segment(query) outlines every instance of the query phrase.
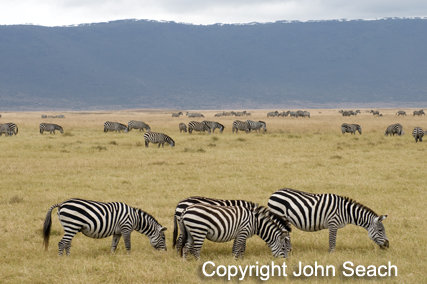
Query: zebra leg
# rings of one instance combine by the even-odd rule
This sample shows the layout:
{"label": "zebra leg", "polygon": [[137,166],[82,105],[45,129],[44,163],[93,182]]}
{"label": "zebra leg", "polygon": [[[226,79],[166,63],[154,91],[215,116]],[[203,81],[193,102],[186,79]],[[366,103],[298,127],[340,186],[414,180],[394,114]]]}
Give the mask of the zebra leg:
{"label": "zebra leg", "polygon": [[118,244],[121,237],[121,235],[119,234],[113,234],[113,238],[111,247],[111,251],[112,255],[114,253],[116,249]]}
{"label": "zebra leg", "polygon": [[247,237],[242,235],[238,235],[235,239],[233,243],[232,253],[235,257],[236,261],[241,255],[242,260],[244,255],[246,245],[246,241]]}
{"label": "zebra leg", "polygon": [[68,257],[70,254],[71,243],[73,236],[74,238],[75,233],[71,232],[67,233],[67,231],[64,236],[58,244],[58,255],[61,256],[63,255],[64,248]]}
{"label": "zebra leg", "polygon": [[329,253],[330,253],[334,252],[336,244],[336,240],[337,232],[338,228],[334,226],[332,228],[330,225],[329,230]]}
{"label": "zebra leg", "polygon": [[130,254],[131,252],[131,232],[129,232],[123,233],[122,231],[123,239],[124,237],[125,246],[127,250],[127,253]]}
{"label": "zebra leg", "polygon": [[146,140],[145,143],[145,147],[148,147],[149,143],[150,142]]}

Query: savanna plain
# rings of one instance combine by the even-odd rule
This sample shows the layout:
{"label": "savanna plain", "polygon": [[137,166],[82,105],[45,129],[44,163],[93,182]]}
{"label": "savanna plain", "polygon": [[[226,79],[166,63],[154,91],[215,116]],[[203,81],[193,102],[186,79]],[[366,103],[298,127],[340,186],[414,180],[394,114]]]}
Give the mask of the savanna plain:
{"label": "savanna plain", "polygon": [[[253,110],[251,118],[239,118],[266,121],[267,133],[232,133],[231,126],[236,117],[214,117],[215,111],[201,111],[207,120],[215,120],[225,125],[224,133],[180,133],[178,127],[179,122],[187,123],[192,119],[185,116],[173,119],[169,110],[138,110],[102,112],[61,112],[66,118],[42,119],[41,112],[3,112],[0,123],[12,122],[18,124],[19,132],[15,137],[0,137],[0,283],[203,283],[228,282],[226,277],[205,277],[202,272],[202,265],[208,261],[224,266],[269,265],[272,261],[281,267],[284,261],[288,268],[286,277],[270,276],[266,282],[277,283],[427,283],[426,265],[427,261],[426,158],[427,142],[416,143],[411,134],[415,126],[427,127],[427,117],[412,116],[412,110],[407,110],[408,116],[395,116],[397,109],[382,109],[383,117],[374,117],[365,110],[357,116],[343,117],[335,110],[310,110],[311,118],[266,118],[267,110]],[[328,254],[328,230],[311,233],[294,229],[291,236],[293,250],[287,259],[274,259],[270,250],[257,235],[248,240],[244,259],[236,261],[231,253],[232,243],[216,243],[205,241],[201,253],[201,261],[197,261],[191,256],[184,262],[172,248],[173,214],[177,203],[188,196],[202,196],[225,199],[243,199],[266,205],[271,194],[284,187],[315,193],[331,193],[351,197],[380,214],[388,214],[388,218],[383,221],[391,247],[383,251],[371,240],[363,228],[351,225],[339,230],[335,252]],[[122,238],[114,255],[110,253],[111,237],[104,239],[91,239],[79,233],[73,238],[70,257],[58,257],[57,245],[64,233],[54,209],[52,213],[52,227],[49,248],[46,252],[42,246],[42,225],[48,209],[53,205],[73,197],[106,202],[119,201],[148,212],[166,227],[167,251],[157,251],[152,248],[147,237],[136,232],[132,232],[132,252],[128,256]],[[144,147],[143,132],[133,130],[128,133],[103,132],[103,123],[108,120],[126,123],[130,120],[141,120],[150,125],[152,131],[166,133],[175,140],[176,146],[159,148],[154,144]],[[348,261],[366,267],[392,264],[398,268],[398,276],[374,277],[343,276],[342,265]],[[333,265],[336,269],[335,276],[296,277],[291,274],[300,264],[304,265]],[[56,123],[64,127],[64,134],[39,133],[40,122]],[[340,125],[345,122],[361,124],[362,134],[341,134]],[[387,125],[401,123],[406,134],[402,136],[386,137],[384,133]],[[243,278],[247,282],[265,282],[257,276]],[[237,275],[230,281],[239,282]]]}

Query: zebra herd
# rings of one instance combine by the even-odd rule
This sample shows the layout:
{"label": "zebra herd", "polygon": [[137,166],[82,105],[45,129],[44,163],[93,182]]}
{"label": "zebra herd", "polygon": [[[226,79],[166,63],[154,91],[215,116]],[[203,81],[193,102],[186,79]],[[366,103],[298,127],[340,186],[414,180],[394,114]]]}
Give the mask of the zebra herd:
{"label": "zebra herd", "polygon": [[[388,135],[392,136],[396,135],[400,136],[405,134],[403,127],[400,123],[396,123],[389,126],[387,128],[384,133],[387,137]],[[361,135],[362,133],[362,128],[360,125],[356,124],[352,124],[342,123],[341,128],[342,134],[348,133],[355,134],[357,130]],[[417,126],[418,127],[415,127],[412,133],[413,137],[415,138],[415,142],[419,142],[418,141],[422,142],[422,139],[425,133],[422,128]]]}
{"label": "zebra herd", "polygon": [[276,110],[276,111],[267,113],[267,117],[286,117],[288,116],[297,118],[300,117],[306,117],[310,118],[310,112],[306,111],[299,110],[297,111],[287,111],[279,112]]}
{"label": "zebra herd", "polygon": [[[325,229],[329,229],[329,252],[335,251],[337,230],[349,224],[360,226],[366,229],[370,238],[383,249],[388,248],[389,244],[382,222],[388,215],[378,215],[374,211],[350,198],[332,194],[314,194],[287,188],[283,188],[275,192],[270,196],[267,207],[243,200],[229,200],[209,198],[197,196],[189,197],[178,202],[173,217],[174,226],[173,235],[173,248],[180,252],[181,256],[185,259],[189,253],[200,260],[200,251],[205,239],[215,242],[227,242],[234,240],[232,248],[232,254],[236,259],[243,258],[246,248],[246,240],[256,234],[269,246],[274,257],[281,257],[286,258],[292,249],[290,235],[293,226],[302,231],[313,232]],[[65,231],[64,235],[58,245],[58,254],[62,257],[64,250],[69,257],[72,238],[79,232],[91,238],[102,238],[113,236],[111,248],[113,254],[122,235],[124,239],[126,249],[129,254],[131,249],[130,235],[133,230],[145,235],[150,239],[150,243],[156,250],[167,250],[165,233],[166,228],[159,224],[153,216],[139,209],[120,202],[113,202],[107,203],[73,198],[52,206],[48,209],[43,226],[43,243],[46,251],[48,249],[51,226],[51,213],[54,208],[58,208],[58,218]]]}

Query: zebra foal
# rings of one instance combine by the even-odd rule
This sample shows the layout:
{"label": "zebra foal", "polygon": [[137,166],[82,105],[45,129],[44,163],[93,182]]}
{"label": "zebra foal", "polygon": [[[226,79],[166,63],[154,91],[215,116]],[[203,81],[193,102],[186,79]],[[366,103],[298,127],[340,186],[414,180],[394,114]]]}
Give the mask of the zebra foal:
{"label": "zebra foal", "polygon": [[168,143],[171,147],[175,146],[175,143],[173,139],[167,135],[162,133],[151,132],[147,132],[144,134],[145,146],[147,148],[150,142],[155,144],[159,143],[158,147],[159,149],[161,144],[163,149],[165,143]]}
{"label": "zebra foal", "polygon": [[201,204],[196,204],[187,208],[182,214],[179,224],[182,235],[182,240],[181,255],[185,260],[189,251],[196,259],[200,259],[200,251],[205,238],[214,242],[226,242],[234,240],[232,252],[236,259],[244,256],[246,245],[246,240],[256,234],[264,240],[271,249],[272,253],[275,257],[282,257],[286,258],[288,250],[285,240],[290,237],[269,217],[270,212],[267,208],[262,206],[258,207],[255,205],[253,209],[236,206],[220,206]]}
{"label": "zebra foal", "polygon": [[413,131],[412,136],[414,137],[416,142],[418,142],[418,139],[421,143],[422,141],[422,139],[424,135],[424,132],[422,128],[420,127],[415,127]]}
{"label": "zebra foal", "polygon": [[131,207],[121,202],[111,202],[107,203],[74,198],[57,204],[50,207],[45,218],[43,228],[43,244],[46,250],[48,249],[50,233],[52,223],[51,218],[51,213],[54,208],[58,208],[58,217],[65,232],[63,237],[58,245],[58,254],[62,257],[64,248],[68,257],[70,254],[71,241],[78,232],[82,232],[85,236],[93,238],[105,238],[113,235],[111,250],[114,254],[121,236],[123,236],[127,252],[130,253],[131,249],[131,233],[134,230],[146,235],[149,239],[151,244],[155,249],[167,250],[164,232],[167,228],[163,227],[157,222],[153,216],[139,209]]}
{"label": "zebra foal", "polygon": [[50,134],[55,134],[55,130],[57,130],[61,132],[59,133],[63,133],[63,128],[60,126],[56,124],[42,123],[39,125],[40,131],[40,132],[42,135],[44,131],[49,131]]}
{"label": "zebra foal", "polygon": [[329,252],[335,251],[337,230],[344,227],[348,224],[353,224],[365,228],[368,232],[370,238],[383,249],[389,247],[389,243],[382,222],[388,215],[377,215],[374,211],[363,205],[349,198],[333,194],[314,194],[286,188],[277,191],[269,198],[268,205],[271,211],[289,220],[292,225],[301,230],[311,232],[327,229],[329,230]]}
{"label": "zebra foal", "polygon": [[183,130],[186,134],[187,130],[187,127],[185,123],[180,123],[179,126],[180,134]]}

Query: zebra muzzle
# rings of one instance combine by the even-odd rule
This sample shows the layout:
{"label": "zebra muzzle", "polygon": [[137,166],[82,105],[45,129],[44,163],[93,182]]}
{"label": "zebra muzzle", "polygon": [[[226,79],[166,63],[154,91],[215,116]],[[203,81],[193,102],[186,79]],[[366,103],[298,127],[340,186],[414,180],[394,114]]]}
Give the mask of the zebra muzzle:
{"label": "zebra muzzle", "polygon": [[379,247],[382,249],[390,248],[389,247],[389,241],[387,240],[385,240],[384,244]]}

